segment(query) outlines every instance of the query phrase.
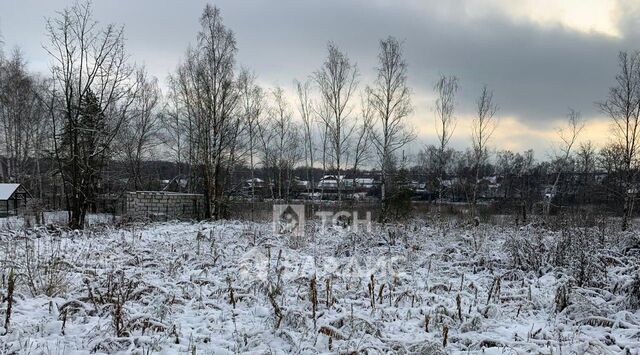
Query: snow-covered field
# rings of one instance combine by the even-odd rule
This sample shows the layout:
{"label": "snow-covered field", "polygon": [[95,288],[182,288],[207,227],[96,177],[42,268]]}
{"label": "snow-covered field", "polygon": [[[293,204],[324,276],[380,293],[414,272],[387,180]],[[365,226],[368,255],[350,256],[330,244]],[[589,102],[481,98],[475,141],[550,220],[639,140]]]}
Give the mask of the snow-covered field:
{"label": "snow-covered field", "polygon": [[[574,354],[640,353],[640,280],[638,276],[640,238],[633,233],[623,234],[596,229],[571,229],[553,232],[537,227],[512,228],[481,225],[477,230],[467,226],[432,227],[419,220],[404,226],[374,226],[373,231],[354,233],[337,226],[322,230],[312,223],[303,237],[272,234],[270,223],[224,222],[212,223],[165,223],[121,227],[103,226],[80,232],[46,229],[1,232],[0,237],[0,354],[149,353],[231,354],[236,353],[401,353]],[[12,268],[17,276],[9,325],[5,326],[8,287]]]}
{"label": "snow-covered field", "polygon": [[[31,216],[29,217],[29,221],[25,221],[25,217],[21,216],[13,216],[9,217],[0,218],[0,230],[13,230],[23,228],[30,225],[35,225],[35,217]],[[43,213],[43,219],[45,224],[65,225],[68,221],[68,216],[67,211],[48,211]],[[88,214],[85,223],[89,226],[99,225],[113,223],[118,217],[111,214],[101,213],[96,213],[94,214]]]}

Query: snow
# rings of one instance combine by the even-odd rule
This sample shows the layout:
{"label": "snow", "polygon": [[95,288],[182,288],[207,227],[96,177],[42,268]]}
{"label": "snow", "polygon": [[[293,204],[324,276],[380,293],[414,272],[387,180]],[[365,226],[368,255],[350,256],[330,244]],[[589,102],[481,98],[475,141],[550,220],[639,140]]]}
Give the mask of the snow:
{"label": "snow", "polygon": [[[569,271],[545,263],[537,269],[516,268],[509,248],[541,235],[541,244],[558,236],[551,231],[482,225],[477,231],[465,226],[434,227],[415,220],[406,226],[376,227],[370,232],[353,233],[337,226],[322,230],[316,224],[308,225],[305,236],[274,235],[270,223],[224,221],[201,223],[172,222],[141,225],[97,226],[83,232],[52,228],[0,231],[0,272],[6,276],[13,267],[18,275],[9,330],[0,328],[0,353],[54,353],[77,354],[100,353],[203,353],[224,354],[247,353],[303,354],[339,352],[452,354],[558,353],[640,353],[640,311],[625,306],[627,286],[638,269],[638,256],[616,249],[625,236],[611,237],[611,257],[618,261],[606,263],[602,288],[570,286],[569,307],[556,312],[556,291],[570,276]],[[315,274],[318,303],[314,327],[310,286]],[[0,326],[5,324],[6,301],[0,303]],[[4,300],[8,288],[3,281],[0,300]],[[120,334],[116,334],[117,314],[121,314]],[[443,346],[444,327],[448,328],[447,345]],[[369,292],[373,274],[373,303]],[[278,326],[276,304],[282,317]]]}
{"label": "snow", "polygon": [[[0,230],[14,230],[22,228],[26,225],[35,225],[35,216],[28,216],[29,221],[25,221],[25,216],[9,216],[11,217],[0,218]],[[87,214],[85,224],[88,226],[92,226],[110,224],[119,218],[111,214],[103,213],[94,213],[92,214]],[[68,211],[49,211],[43,212],[43,216],[45,224],[64,225],[68,223]]]}

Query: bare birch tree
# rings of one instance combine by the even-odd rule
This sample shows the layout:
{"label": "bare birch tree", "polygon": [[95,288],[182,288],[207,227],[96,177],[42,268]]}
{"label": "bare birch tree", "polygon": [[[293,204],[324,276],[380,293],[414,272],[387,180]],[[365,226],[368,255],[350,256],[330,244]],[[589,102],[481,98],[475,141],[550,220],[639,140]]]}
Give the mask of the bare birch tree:
{"label": "bare birch tree", "polygon": [[[329,127],[325,120],[321,118],[330,116],[328,107],[321,102],[314,106],[314,110],[316,118],[317,118],[316,123],[320,134],[321,150],[322,173],[324,177],[327,172],[328,168],[333,167],[334,165],[331,153],[330,152],[330,146]],[[324,192],[325,184],[321,184],[320,193],[321,198],[324,198]]]}
{"label": "bare birch tree", "polygon": [[572,109],[570,109],[567,115],[567,127],[562,129],[558,129],[557,133],[560,139],[560,143],[555,155],[556,165],[555,178],[548,196],[545,196],[543,207],[543,215],[548,216],[550,212],[553,199],[557,196],[558,185],[560,181],[561,175],[566,168],[565,168],[571,155],[572,150],[575,145],[580,133],[584,127],[584,123],[582,122],[580,113]]}
{"label": "bare birch tree", "polygon": [[[191,152],[192,147],[190,143],[193,142],[191,125],[192,121],[189,116],[182,99],[179,81],[170,76],[169,81],[168,90],[161,116],[162,126],[161,140],[177,167],[177,175],[173,178],[176,183],[178,190],[182,191],[183,173],[190,177],[191,169],[190,171],[192,153]],[[189,190],[187,191],[192,191],[193,185],[187,178],[187,186],[183,186]],[[189,169],[183,172],[183,168]]]}
{"label": "bare birch tree", "polygon": [[360,106],[361,110],[360,118],[357,121],[353,139],[353,160],[352,169],[354,176],[357,174],[357,170],[370,158],[370,148],[373,143],[372,129],[374,124],[375,114],[373,106],[371,103],[372,100],[366,94],[362,97]]}
{"label": "bare birch tree", "polygon": [[149,160],[159,142],[160,124],[159,104],[161,99],[161,93],[156,78],[149,78],[144,69],[140,69],[137,75],[140,88],[132,106],[130,118],[124,123],[121,132],[121,146],[125,160],[129,168],[130,185],[137,190],[142,188],[142,165],[145,160]]}
{"label": "bare birch tree", "polygon": [[441,202],[443,195],[444,181],[446,177],[446,151],[457,124],[456,118],[454,114],[456,101],[455,101],[457,92],[459,88],[458,78],[454,76],[449,76],[441,75],[434,88],[436,94],[435,113],[436,113],[435,120],[436,131],[438,139],[438,173],[440,181],[438,197]]}
{"label": "bare birch tree", "polygon": [[624,202],[622,220],[622,230],[627,230],[633,211],[636,191],[634,185],[637,179],[638,167],[638,155],[640,151],[640,53],[636,52],[629,53],[625,52],[620,52],[618,57],[619,61],[619,71],[616,77],[616,85],[610,88],[607,98],[599,104],[600,110],[611,118],[616,143],[622,148],[623,177],[622,196]]}
{"label": "bare birch tree", "polygon": [[257,151],[262,168],[270,190],[271,199],[274,200],[276,197],[276,192],[274,186],[276,179],[277,156],[273,141],[274,141],[276,135],[272,128],[272,122],[271,109],[267,106],[264,111],[267,111],[263,117],[257,121],[256,130],[258,145]]}
{"label": "bare birch tree", "polygon": [[225,175],[229,168],[224,165],[229,161],[231,150],[235,142],[233,116],[238,100],[237,88],[234,75],[235,57],[237,50],[234,33],[224,25],[219,8],[207,4],[200,19],[201,28],[198,34],[196,46],[188,50],[184,61],[179,67],[176,76],[179,84],[181,99],[191,120],[190,129],[193,133],[193,156],[191,161],[199,167],[205,200],[204,217],[217,219],[223,217],[226,210],[224,201]]}
{"label": "bare birch tree", "polygon": [[311,192],[312,199],[314,195],[315,182],[313,176],[314,162],[314,143],[312,129],[314,120],[313,109],[313,102],[310,95],[311,82],[307,81],[303,83],[296,81],[296,85],[298,100],[298,109],[303,123],[303,127],[305,164],[307,167],[307,180],[309,184],[308,192]]}
{"label": "bare birch tree", "polygon": [[264,94],[262,88],[255,83],[255,75],[247,70],[243,70],[240,75],[238,81],[241,99],[240,100],[240,109],[244,121],[246,138],[248,159],[251,177],[251,197],[252,203],[251,215],[253,219],[255,196],[255,171],[257,155],[258,137],[260,120],[264,110]]}
{"label": "bare birch tree", "polygon": [[385,219],[387,201],[388,179],[395,153],[416,137],[407,123],[407,117],[412,113],[411,91],[407,84],[407,64],[404,58],[402,45],[396,38],[389,37],[380,41],[380,51],[378,55],[378,64],[376,81],[373,87],[367,89],[371,105],[375,113],[376,119],[372,129],[372,140],[377,154],[379,167],[381,171],[381,192],[382,206],[380,218]]}
{"label": "bare birch tree", "polygon": [[476,102],[476,116],[472,123],[472,141],[474,164],[474,179],[471,203],[471,208],[472,216],[476,218],[477,195],[480,176],[480,170],[488,157],[487,143],[493,134],[497,126],[497,121],[494,117],[499,107],[493,102],[493,93],[485,84]]}
{"label": "bare birch tree", "polygon": [[285,96],[284,89],[277,87],[272,91],[273,105],[271,112],[271,129],[274,134],[272,142],[273,148],[275,152],[275,166],[277,174],[277,198],[290,200],[291,185],[293,178],[292,171],[300,156],[300,150],[301,147],[298,127],[293,121],[292,114]]}
{"label": "bare birch tree", "polygon": [[343,157],[348,147],[347,144],[353,131],[354,125],[349,120],[352,109],[350,102],[357,87],[358,70],[356,65],[352,63],[346,55],[338,49],[336,45],[330,42],[328,46],[328,56],[320,69],[314,73],[314,79],[319,88],[321,101],[320,105],[324,106],[319,116],[326,125],[332,153],[336,163],[338,200],[342,201],[342,187],[341,176]]}

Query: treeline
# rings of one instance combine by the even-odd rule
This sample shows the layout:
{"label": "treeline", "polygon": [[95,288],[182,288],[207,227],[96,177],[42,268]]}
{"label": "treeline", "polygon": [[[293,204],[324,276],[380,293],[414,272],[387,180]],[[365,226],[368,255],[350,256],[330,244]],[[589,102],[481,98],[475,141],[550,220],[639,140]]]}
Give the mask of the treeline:
{"label": "treeline", "polygon": [[[450,180],[456,177],[475,216],[483,179],[489,176],[530,176],[532,171],[542,168],[551,198],[543,199],[543,214],[550,214],[553,198],[570,182],[564,176],[575,171],[590,177],[603,170],[607,175],[607,195],[622,202],[622,228],[627,229],[637,194],[638,140],[640,133],[640,54],[620,53],[620,72],[608,96],[599,104],[601,111],[611,117],[615,134],[610,144],[598,149],[591,142],[578,143],[583,124],[579,112],[569,111],[566,128],[561,129],[554,157],[547,162],[534,162],[532,152],[514,153],[506,151],[494,153],[489,141],[498,124],[495,116],[499,109],[491,89],[486,86],[478,93],[469,150],[456,153],[449,144],[457,126],[456,105],[460,81],[454,76],[442,75],[434,85],[436,141],[411,159],[405,156],[405,147],[417,137],[407,118],[413,113],[412,90],[407,84],[408,70],[402,42],[391,36],[379,41],[378,62],[371,83],[364,82],[357,64],[333,42],[328,42],[326,59],[305,80],[295,81],[295,92],[287,93],[283,87],[262,88],[253,72],[236,64],[238,48],[233,31],[225,26],[219,8],[207,4],[199,20],[200,28],[175,71],[170,74],[163,93],[157,79],[129,60],[123,27],[95,22],[90,3],[78,3],[45,20],[47,38],[45,46],[51,65],[47,75],[30,73],[20,50],[0,54],[0,147],[2,156],[1,181],[23,183],[43,201],[49,196],[62,196],[64,208],[69,211],[70,227],[83,228],[85,216],[101,195],[156,187],[159,179],[171,179],[148,162],[158,160],[172,161],[174,178],[187,181],[184,190],[205,194],[205,218],[226,218],[229,191],[236,185],[240,170],[250,178],[263,177],[273,186],[272,198],[287,199],[293,178],[307,179],[311,191],[317,183],[317,170],[339,176],[366,168],[378,171],[383,220],[390,202],[401,192],[403,171],[417,171],[441,202],[452,191]],[[525,183],[517,182],[518,197],[537,193]],[[337,200],[345,198],[342,184],[337,184]]]}

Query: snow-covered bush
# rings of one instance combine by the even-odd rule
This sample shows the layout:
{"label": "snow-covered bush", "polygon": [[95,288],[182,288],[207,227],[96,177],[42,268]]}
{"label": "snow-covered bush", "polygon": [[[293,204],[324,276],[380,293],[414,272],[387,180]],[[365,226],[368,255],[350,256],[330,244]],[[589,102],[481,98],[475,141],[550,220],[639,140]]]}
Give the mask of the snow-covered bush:
{"label": "snow-covered bush", "polygon": [[640,310],[640,272],[637,272],[632,281],[627,284],[624,288],[625,296],[624,305],[629,309],[636,310]]}
{"label": "snow-covered bush", "polygon": [[51,297],[64,295],[67,291],[69,285],[68,274],[73,267],[66,259],[66,251],[57,241],[55,236],[49,233],[44,229],[38,229],[29,233],[25,233],[21,238],[8,241],[8,246],[13,249],[16,257],[11,261],[15,264],[22,282],[27,285],[30,292],[33,296],[40,295],[45,295]]}
{"label": "snow-covered bush", "polygon": [[549,242],[545,240],[544,232],[531,226],[526,226],[515,231],[508,233],[504,242],[503,247],[509,256],[512,266],[526,271],[538,271],[549,261],[548,257],[549,249]]}
{"label": "snow-covered bush", "polygon": [[567,268],[578,286],[586,286],[601,285],[605,280],[605,267],[602,262],[602,256],[603,246],[597,230],[589,228],[574,227],[572,228],[565,228],[556,236],[553,249],[552,260],[554,266]]}
{"label": "snow-covered bush", "polygon": [[572,276],[578,286],[589,285],[598,285],[604,282],[604,273],[605,267],[602,261],[603,246],[601,242],[601,237],[596,229],[564,226],[560,231],[553,231],[538,227],[527,226],[506,237],[503,247],[509,256],[513,266],[526,271],[544,272],[544,267],[558,267],[564,269],[566,273]]}

